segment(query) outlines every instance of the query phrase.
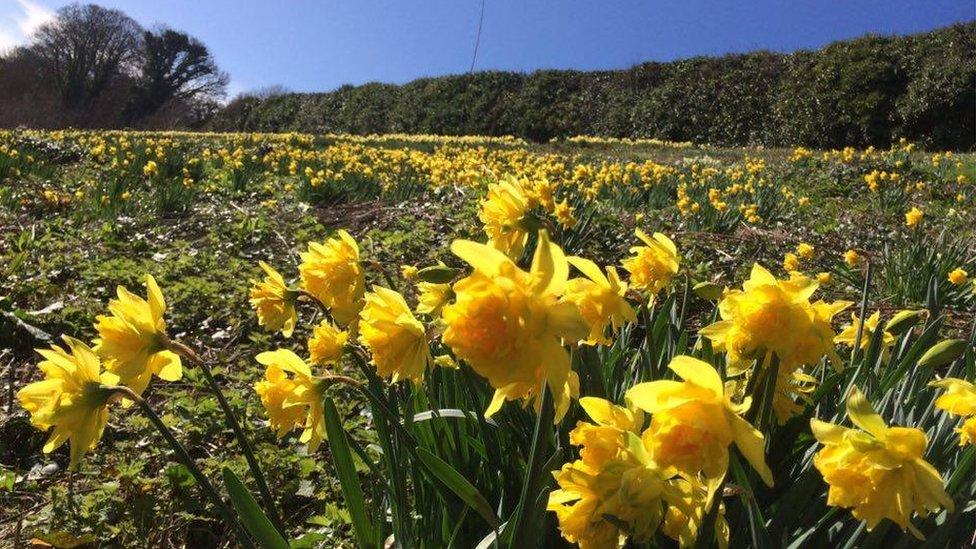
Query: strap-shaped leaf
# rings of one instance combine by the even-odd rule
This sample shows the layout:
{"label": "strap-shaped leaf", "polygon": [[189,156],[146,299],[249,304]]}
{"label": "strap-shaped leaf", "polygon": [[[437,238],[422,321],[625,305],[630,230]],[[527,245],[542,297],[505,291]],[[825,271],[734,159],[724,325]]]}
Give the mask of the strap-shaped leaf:
{"label": "strap-shaped leaf", "polygon": [[330,449],[345,501],[353,526],[359,547],[373,547],[377,546],[373,526],[366,508],[365,501],[346,435],[339,421],[339,414],[331,398],[326,398],[324,402],[324,418]]}
{"label": "strap-shaped leaf", "polygon": [[427,470],[484,519],[494,529],[499,528],[500,522],[490,505],[477,488],[468,481],[453,467],[425,448],[418,448],[418,455]]}
{"label": "strap-shaped leaf", "polygon": [[263,511],[258,505],[255,499],[231,469],[225,466],[222,471],[223,481],[231,500],[233,506],[237,512],[241,522],[247,530],[264,549],[288,549],[289,545],[281,535],[274,527]]}

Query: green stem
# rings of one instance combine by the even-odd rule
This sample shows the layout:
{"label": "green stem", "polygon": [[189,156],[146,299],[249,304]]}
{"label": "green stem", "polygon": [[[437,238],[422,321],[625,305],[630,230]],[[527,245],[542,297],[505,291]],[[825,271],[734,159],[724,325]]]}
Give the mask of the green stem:
{"label": "green stem", "polygon": [[234,529],[236,536],[243,547],[250,549],[255,548],[254,544],[232,510],[228,507],[209,480],[198,467],[190,455],[148,403],[141,397],[125,386],[116,386],[108,388],[113,392],[119,394],[136,403],[151,422],[168,443],[178,459],[191,473],[200,487],[211,501],[227,524]]}
{"label": "green stem", "polygon": [[200,368],[212,392],[215,396],[224,414],[226,422],[233,432],[241,447],[249,467],[254,478],[270,519],[280,534],[285,537],[286,532],[265,477],[255,456],[248,438],[237,420],[236,416],[228,403],[214,377],[211,370],[204,360],[191,348],[181,342],[167,339],[166,344],[168,349],[186,358]]}

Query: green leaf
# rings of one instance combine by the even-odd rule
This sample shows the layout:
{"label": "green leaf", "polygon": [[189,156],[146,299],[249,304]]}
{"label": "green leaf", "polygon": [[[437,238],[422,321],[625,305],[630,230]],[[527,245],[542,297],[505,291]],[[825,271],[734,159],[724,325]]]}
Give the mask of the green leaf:
{"label": "green leaf", "polygon": [[340,482],[345,502],[351,518],[358,545],[362,547],[373,547],[377,545],[376,538],[369,515],[346,434],[339,422],[339,414],[332,399],[326,398],[324,404],[324,419],[334,465]]}
{"label": "green leaf", "polygon": [[490,505],[477,488],[468,481],[449,464],[425,448],[418,448],[418,455],[421,461],[430,472],[464,502],[474,510],[479,513],[492,528],[497,530],[500,525],[500,521],[495,514]]}
{"label": "green leaf", "polygon": [[230,496],[231,502],[238,514],[241,522],[264,549],[288,549],[289,545],[281,535],[274,527],[254,498],[232,470],[225,466],[222,471],[224,484]]}

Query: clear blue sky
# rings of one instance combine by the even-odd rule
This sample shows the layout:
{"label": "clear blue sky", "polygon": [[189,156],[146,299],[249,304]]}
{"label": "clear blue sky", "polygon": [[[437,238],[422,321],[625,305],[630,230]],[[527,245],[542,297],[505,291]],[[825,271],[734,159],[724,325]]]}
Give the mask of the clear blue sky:
{"label": "clear blue sky", "polygon": [[[818,47],[830,42],[867,33],[900,34],[917,32],[976,18],[975,0],[487,0],[476,69],[534,70],[540,68],[624,68],[640,62],[765,49],[784,51]],[[233,93],[277,84],[296,91],[330,90],[346,83],[377,81],[400,83],[419,77],[465,72],[470,65],[482,0],[106,0],[96,3],[121,9],[147,27],[161,22],[197,36],[210,46],[221,66],[231,74]],[[43,12],[70,3],[56,0],[0,0],[0,46],[16,38],[42,17]]]}

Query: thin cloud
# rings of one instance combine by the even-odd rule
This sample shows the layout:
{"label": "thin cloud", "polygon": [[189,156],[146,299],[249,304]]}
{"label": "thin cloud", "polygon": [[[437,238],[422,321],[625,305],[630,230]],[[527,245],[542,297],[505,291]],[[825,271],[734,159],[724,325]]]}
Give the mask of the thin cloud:
{"label": "thin cloud", "polygon": [[29,37],[35,31],[42,25],[55,17],[55,12],[43,6],[28,0],[15,0],[15,2],[5,2],[4,13],[0,13],[0,51],[9,50],[24,43]]}

